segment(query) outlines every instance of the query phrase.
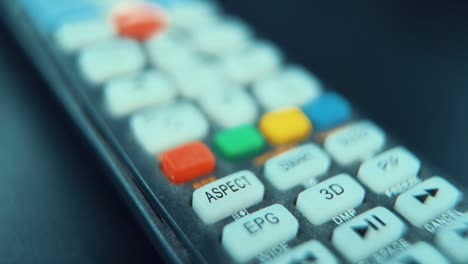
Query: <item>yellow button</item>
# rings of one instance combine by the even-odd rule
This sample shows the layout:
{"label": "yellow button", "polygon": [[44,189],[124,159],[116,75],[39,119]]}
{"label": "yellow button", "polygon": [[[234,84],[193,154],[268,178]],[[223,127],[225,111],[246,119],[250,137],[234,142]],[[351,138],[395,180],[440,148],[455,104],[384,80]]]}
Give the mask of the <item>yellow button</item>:
{"label": "yellow button", "polygon": [[298,108],[289,108],[281,110],[268,113],[263,116],[260,122],[260,129],[266,138],[271,144],[276,145],[289,144],[306,139],[312,131],[312,127],[311,123],[305,114]]}

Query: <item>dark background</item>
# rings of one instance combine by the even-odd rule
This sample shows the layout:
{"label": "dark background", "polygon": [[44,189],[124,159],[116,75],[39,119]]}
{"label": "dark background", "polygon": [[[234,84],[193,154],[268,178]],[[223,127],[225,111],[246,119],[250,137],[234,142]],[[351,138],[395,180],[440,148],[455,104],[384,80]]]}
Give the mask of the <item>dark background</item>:
{"label": "dark background", "polygon": [[[406,145],[467,184],[464,163],[468,154],[468,126],[465,121],[468,108],[468,2],[442,1],[435,3],[412,1],[299,1],[261,0],[249,1],[225,0],[225,6],[229,12],[241,16],[256,28],[261,35],[279,45],[292,60],[309,68],[324,80],[346,96],[381,125],[396,134]],[[107,177],[106,172],[82,137],[63,111],[58,101],[50,94],[47,86],[4,28],[0,29],[0,77],[0,263],[156,263],[157,257],[145,236],[125,207]]]}

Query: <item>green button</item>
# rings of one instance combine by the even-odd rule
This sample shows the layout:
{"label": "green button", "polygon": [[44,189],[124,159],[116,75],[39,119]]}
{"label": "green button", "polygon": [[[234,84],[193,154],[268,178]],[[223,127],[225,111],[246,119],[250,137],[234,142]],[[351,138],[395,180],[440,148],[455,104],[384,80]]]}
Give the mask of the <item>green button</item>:
{"label": "green button", "polygon": [[241,159],[252,155],[258,153],[263,149],[265,145],[265,141],[263,137],[256,127],[249,125],[244,125],[219,132],[214,138],[214,142],[217,148],[225,158],[233,160]]}

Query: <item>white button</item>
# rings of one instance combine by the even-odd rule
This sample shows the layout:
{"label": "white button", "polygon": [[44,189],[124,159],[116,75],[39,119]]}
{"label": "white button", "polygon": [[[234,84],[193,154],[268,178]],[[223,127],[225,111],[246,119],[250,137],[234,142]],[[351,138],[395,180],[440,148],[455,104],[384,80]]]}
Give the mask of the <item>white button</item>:
{"label": "white button", "polygon": [[385,135],[383,131],[372,123],[368,121],[361,121],[350,125],[335,132],[327,137],[324,144],[325,148],[340,165],[347,165],[362,160],[366,160],[382,149],[385,143]]}
{"label": "white button", "polygon": [[239,87],[233,87],[213,91],[208,93],[204,93],[202,97],[200,97],[200,103],[205,112],[222,127],[231,127],[246,124],[250,124],[256,121],[258,114],[258,110],[256,104],[249,94]]}
{"label": "white button", "polygon": [[286,190],[297,185],[305,182],[306,180],[324,175],[329,169],[331,161],[327,154],[314,144],[305,144],[305,145],[295,148],[284,153],[267,161],[265,165],[265,176],[278,190]]}
{"label": "white button", "polygon": [[365,196],[365,190],[350,176],[346,174],[341,174],[326,180],[300,193],[297,200],[296,206],[301,213],[314,225],[319,225],[324,223],[345,210],[355,208],[362,204]]}
{"label": "white button", "polygon": [[193,195],[192,204],[193,209],[205,224],[212,224],[232,214],[262,201],[264,194],[264,186],[252,172],[244,170],[224,177],[200,188],[194,191]]}
{"label": "white button", "polygon": [[172,31],[167,31],[160,35],[157,35],[148,41],[146,44],[151,61],[154,65],[168,73],[173,74],[179,71],[190,67],[195,68],[200,62],[200,57],[196,55],[194,50],[187,44],[187,39],[176,32]]}
{"label": "white button", "polygon": [[143,108],[153,105],[160,105],[171,101],[175,97],[176,93],[174,86],[167,78],[164,74],[151,70],[134,76],[120,79],[109,82],[105,88],[104,93],[105,102],[111,114],[115,116],[122,116]]}
{"label": "white button", "polygon": [[214,5],[205,1],[190,1],[190,3],[175,4],[169,8],[169,12],[170,22],[171,26],[177,29],[186,31],[187,32],[194,32],[201,29],[213,24],[217,21],[216,9]]}
{"label": "white button", "polygon": [[262,80],[256,83],[253,90],[254,93],[263,107],[269,110],[276,110],[279,108],[297,106],[304,104],[317,97],[321,92],[321,83],[316,77],[302,68],[294,66],[289,66],[277,74]]}
{"label": "white button", "polygon": [[376,207],[337,227],[334,231],[332,237],[332,244],[351,262],[356,262],[365,258],[374,252],[384,247],[403,236],[406,231],[406,227],[402,221],[387,209],[382,207]]}
{"label": "white button", "polygon": [[78,60],[79,67],[85,78],[93,84],[100,84],[112,78],[134,73],[143,68],[145,61],[142,51],[136,42],[126,39],[120,39],[101,43],[86,47],[80,53]]}
{"label": "white button", "polygon": [[425,242],[418,242],[400,254],[390,260],[388,264],[419,264],[417,263],[426,264],[449,264],[448,260],[439,252],[435,248],[429,244]]}
{"label": "white button", "polygon": [[281,256],[269,264],[286,264],[284,263],[293,264],[298,264],[302,263],[304,264],[308,263],[321,264],[336,264],[339,262],[334,255],[324,246],[320,242],[313,240],[304,243],[296,247],[289,252]]}
{"label": "white button", "polygon": [[421,227],[447,210],[453,208],[462,198],[462,193],[456,188],[444,179],[440,177],[435,176],[417,185],[408,191],[398,196],[398,197],[395,203],[395,209],[416,227]]}
{"label": "white button", "polygon": [[404,148],[400,147],[396,147],[364,162],[361,166],[358,172],[358,178],[366,185],[376,193],[383,193],[388,189],[412,177],[416,176],[420,169],[421,163],[415,156]]}
{"label": "white button", "polygon": [[250,37],[251,33],[246,25],[240,21],[234,20],[228,20],[230,21],[219,22],[198,32],[193,37],[193,44],[197,50],[205,54],[221,57],[222,56],[239,52],[247,48],[250,43]]}
{"label": "white button", "polygon": [[283,206],[279,204],[275,204],[258,211],[227,225],[223,230],[222,243],[225,248],[236,261],[241,262],[245,262],[249,260],[264,251],[276,245],[290,240],[296,237],[299,226],[298,222],[290,212]]}
{"label": "white button", "polygon": [[134,115],[130,122],[132,130],[138,142],[150,153],[156,154],[185,143],[203,138],[207,135],[209,126],[206,119],[199,110],[189,103],[177,103],[159,108],[154,108],[143,111]]}
{"label": "white button", "polygon": [[102,41],[107,40],[111,38],[115,35],[115,30],[111,23],[104,19],[96,19],[92,20],[88,20],[66,23],[61,26],[56,33],[55,37],[58,43],[63,50],[67,52],[72,52],[91,44]]}
{"label": "white button", "polygon": [[218,69],[207,64],[203,65],[182,69],[173,76],[179,90],[182,95],[186,97],[195,99],[204,96],[208,93],[216,92],[216,90],[220,90],[224,87],[228,86],[230,84],[222,76]]}
{"label": "white button", "polygon": [[236,54],[225,58],[222,64],[224,74],[226,75],[228,79],[236,83],[243,85],[259,80],[276,72],[279,68],[282,61],[282,57],[278,49],[271,44],[263,43],[258,43],[241,54]]}
{"label": "white button", "polygon": [[442,228],[435,236],[435,242],[439,248],[440,248],[450,257],[456,261],[460,263],[468,263],[468,215],[466,214],[461,217],[454,223],[447,227]]}

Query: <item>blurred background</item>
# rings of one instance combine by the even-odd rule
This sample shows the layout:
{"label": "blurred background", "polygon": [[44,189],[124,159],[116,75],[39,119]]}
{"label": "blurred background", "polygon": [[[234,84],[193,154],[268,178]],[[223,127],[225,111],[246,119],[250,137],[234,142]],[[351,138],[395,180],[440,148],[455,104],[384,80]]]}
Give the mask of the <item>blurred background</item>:
{"label": "blurred background", "polygon": [[[468,155],[468,125],[466,121],[468,110],[468,1],[298,1],[263,0],[249,1],[226,0],[221,1],[228,13],[238,15],[252,25],[261,36],[276,43],[292,61],[304,65],[341,93],[379,124],[399,137],[408,147],[467,184],[464,161]],[[0,25],[0,50],[0,222],[0,255],[12,263],[154,263],[157,255],[110,183],[103,167],[50,92],[46,84],[14,41],[5,26]]]}

